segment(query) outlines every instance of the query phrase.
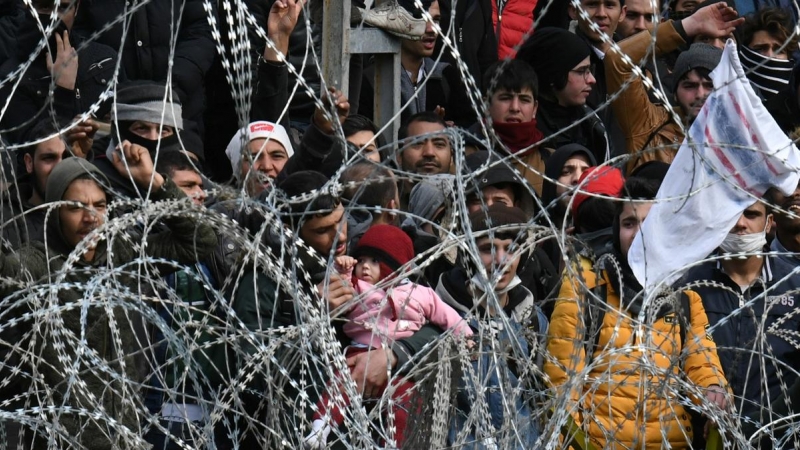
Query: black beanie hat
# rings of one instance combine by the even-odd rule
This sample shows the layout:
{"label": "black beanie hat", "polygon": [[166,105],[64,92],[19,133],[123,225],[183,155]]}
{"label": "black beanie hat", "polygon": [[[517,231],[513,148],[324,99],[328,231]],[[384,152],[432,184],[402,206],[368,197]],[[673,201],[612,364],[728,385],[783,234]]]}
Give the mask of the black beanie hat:
{"label": "black beanie hat", "polygon": [[692,70],[700,68],[708,70],[709,72],[714,70],[721,60],[722,50],[706,43],[693,43],[688,50],[681,52],[677,59],[672,73],[673,79],[673,92],[676,92],[679,83],[686,74]]}
{"label": "black beanie hat", "polygon": [[575,34],[560,28],[547,27],[536,30],[533,34],[521,47],[515,58],[528,62],[534,69],[539,78],[540,86],[549,90],[551,85],[556,84],[567,76],[568,72],[590,55],[591,50],[588,44]]}

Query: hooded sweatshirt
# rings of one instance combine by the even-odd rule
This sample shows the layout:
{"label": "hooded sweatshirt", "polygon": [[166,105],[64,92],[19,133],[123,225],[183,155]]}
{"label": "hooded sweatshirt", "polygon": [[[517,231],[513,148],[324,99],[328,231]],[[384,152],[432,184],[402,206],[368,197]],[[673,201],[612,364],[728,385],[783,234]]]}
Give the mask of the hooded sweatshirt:
{"label": "hooded sweatshirt", "polygon": [[[133,261],[142,254],[188,265],[212,251],[216,241],[213,229],[188,217],[177,216],[162,220],[168,230],[143,237],[116,231],[112,237],[113,252],[106,252],[106,239],[100,242],[91,261],[80,258],[69,262],[69,255],[74,249],[63,239],[58,210],[50,211],[46,231],[46,243],[33,243],[12,256],[0,254],[0,277],[19,282],[3,284],[0,294],[20,301],[15,317],[32,310],[47,313],[24,318],[16,330],[22,350],[38,356],[32,363],[40,375],[29,388],[48,393],[39,397],[39,406],[52,408],[41,420],[58,421],[64,434],[55,434],[55,448],[69,448],[71,441],[91,450],[102,450],[127,447],[126,442],[132,442],[132,435],[123,438],[119,433],[123,426],[134,435],[141,435],[135,404],[139,404],[139,388],[145,370],[140,350],[141,337],[134,330],[142,325],[138,313],[145,304],[141,302],[141,291],[153,276],[146,266],[128,266],[124,275],[109,276],[107,268],[118,268]],[[48,179],[45,196],[46,202],[60,201],[73,181],[87,172],[106,189],[108,181],[93,164],[78,158],[69,158],[56,165]],[[151,198],[153,202],[186,197],[173,182],[166,180],[163,188],[152,192]],[[102,413],[114,421],[94,421],[80,410]],[[48,448],[45,439],[32,440],[29,434],[26,448]],[[35,369],[27,366],[20,368],[27,372]]]}

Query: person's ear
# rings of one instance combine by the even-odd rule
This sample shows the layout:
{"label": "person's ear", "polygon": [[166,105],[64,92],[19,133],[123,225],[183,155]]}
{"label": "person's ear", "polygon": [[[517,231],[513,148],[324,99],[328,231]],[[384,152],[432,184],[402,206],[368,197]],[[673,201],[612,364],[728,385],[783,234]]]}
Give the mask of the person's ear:
{"label": "person's ear", "polygon": [[33,157],[31,154],[27,153],[23,155],[24,165],[25,163],[26,172],[30,174],[33,173]]}
{"label": "person's ear", "polygon": [[772,229],[774,225],[774,218],[773,214],[768,214],[767,217],[765,229],[765,233],[769,234]]}
{"label": "person's ear", "polygon": [[536,119],[536,113],[537,115],[539,103],[537,99],[534,99],[533,102],[533,109],[532,118]]}

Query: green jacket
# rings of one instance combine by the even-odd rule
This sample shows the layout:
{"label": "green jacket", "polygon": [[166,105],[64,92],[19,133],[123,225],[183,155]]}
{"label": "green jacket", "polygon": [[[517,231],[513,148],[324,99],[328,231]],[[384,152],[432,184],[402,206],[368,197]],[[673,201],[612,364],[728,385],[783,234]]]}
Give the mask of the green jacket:
{"label": "green jacket", "polygon": [[[98,246],[92,261],[69,261],[69,250],[61,235],[58,220],[58,210],[54,209],[48,216],[46,245],[38,243],[23,248],[15,255],[0,255],[0,293],[5,299],[6,308],[1,309],[22,318],[16,329],[20,349],[0,349],[9,355],[21,354],[23,374],[17,376],[28,391],[29,407],[53,408],[38,415],[30,415],[39,422],[36,439],[30,448],[47,448],[45,439],[50,435],[54,436],[58,448],[71,448],[68,442],[77,443],[91,450],[131,447],[134,438],[141,437],[138,413],[142,412],[140,387],[147,369],[143,363],[142,313],[151,313],[144,305],[142,296],[155,276],[152,265],[132,262],[143,255],[189,265],[211,252],[216,244],[216,235],[211,227],[186,216],[162,218],[167,230],[144,237],[123,233],[107,236]],[[103,177],[76,158],[69,158],[56,166],[47,184],[48,197],[62,198],[70,181],[88,170],[102,181]],[[156,202],[184,198],[184,194],[170,181],[166,181],[162,189],[151,193],[150,200]],[[170,264],[160,264],[160,269],[174,270]],[[62,190],[60,194],[49,191],[54,188]],[[148,447],[141,440],[141,448]]]}

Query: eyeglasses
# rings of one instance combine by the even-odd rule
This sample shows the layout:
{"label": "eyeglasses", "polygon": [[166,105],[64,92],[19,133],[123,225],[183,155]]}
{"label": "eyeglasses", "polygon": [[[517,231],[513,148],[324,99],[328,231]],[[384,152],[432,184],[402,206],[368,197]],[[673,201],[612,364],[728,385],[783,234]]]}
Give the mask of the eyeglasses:
{"label": "eyeglasses", "polygon": [[586,80],[587,80],[589,76],[593,74],[595,68],[596,67],[592,64],[575,69],[572,69],[568,72],[571,72],[583,77],[585,81]]}

